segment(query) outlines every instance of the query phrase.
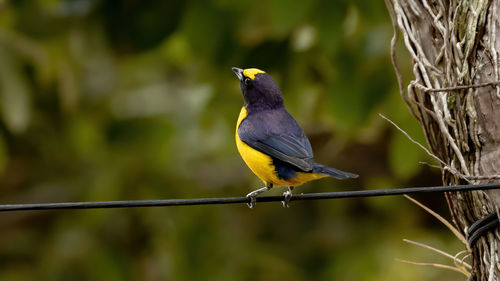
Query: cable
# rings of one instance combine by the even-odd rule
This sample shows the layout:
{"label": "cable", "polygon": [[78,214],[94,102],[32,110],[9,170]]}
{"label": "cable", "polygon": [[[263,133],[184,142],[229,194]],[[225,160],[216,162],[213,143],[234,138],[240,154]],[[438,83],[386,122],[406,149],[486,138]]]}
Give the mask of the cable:
{"label": "cable", "polygon": [[482,236],[489,231],[493,230],[500,225],[500,222],[496,211],[493,212],[480,219],[475,222],[468,228],[467,233],[467,240],[470,246],[473,246],[476,241]]}
{"label": "cable", "polygon": [[[227,197],[225,198],[205,198],[183,199],[147,200],[115,201],[75,202],[49,203],[21,204],[8,204],[0,205],[0,212],[38,210],[75,209],[93,209],[116,208],[145,207],[185,206],[190,205],[228,204],[243,203],[248,203],[251,201],[246,197]],[[493,184],[466,185],[448,186],[419,187],[392,189],[348,191],[317,193],[310,193],[293,195],[290,201],[328,199],[351,198],[385,196],[422,193],[449,192],[479,190],[496,189],[500,189],[500,182]],[[255,202],[274,202],[284,200],[283,196],[269,196],[265,197],[257,197]]]}

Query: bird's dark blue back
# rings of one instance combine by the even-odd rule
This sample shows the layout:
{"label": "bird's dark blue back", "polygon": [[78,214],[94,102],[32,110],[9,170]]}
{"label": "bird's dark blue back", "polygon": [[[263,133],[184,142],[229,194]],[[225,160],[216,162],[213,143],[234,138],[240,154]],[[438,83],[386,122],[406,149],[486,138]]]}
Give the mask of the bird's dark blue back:
{"label": "bird's dark blue back", "polygon": [[243,120],[238,129],[238,134],[241,140],[253,148],[269,155],[275,159],[297,168],[298,171],[311,171],[313,166],[313,152],[309,141],[303,131],[292,116],[288,113],[284,107],[280,107],[275,109],[267,109],[263,110],[248,108],[248,116]]}

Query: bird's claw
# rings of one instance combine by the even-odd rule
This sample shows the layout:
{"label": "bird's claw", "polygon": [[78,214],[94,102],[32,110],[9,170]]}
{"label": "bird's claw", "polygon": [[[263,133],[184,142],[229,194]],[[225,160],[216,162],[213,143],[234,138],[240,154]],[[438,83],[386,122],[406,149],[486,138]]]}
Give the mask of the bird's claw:
{"label": "bird's claw", "polygon": [[266,186],[265,187],[255,190],[247,194],[246,197],[250,199],[250,202],[248,203],[247,204],[249,208],[253,208],[255,206],[256,202],[256,197],[261,193],[270,189],[270,187]]}
{"label": "bird's claw", "polygon": [[289,202],[290,202],[292,197],[292,193],[291,189],[289,189],[283,193],[284,199],[284,200],[280,202],[282,203],[283,207],[288,208],[289,208]]}
{"label": "bird's claw", "polygon": [[246,197],[250,199],[250,202],[248,203],[247,204],[250,209],[251,209],[255,206],[256,202],[256,195],[253,195],[252,192],[246,195]]}

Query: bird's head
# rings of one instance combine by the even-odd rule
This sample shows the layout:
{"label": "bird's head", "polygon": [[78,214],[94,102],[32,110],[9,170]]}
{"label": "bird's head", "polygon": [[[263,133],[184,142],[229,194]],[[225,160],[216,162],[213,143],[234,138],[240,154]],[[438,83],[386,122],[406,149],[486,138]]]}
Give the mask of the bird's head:
{"label": "bird's head", "polygon": [[233,67],[232,69],[240,80],[240,85],[247,109],[252,109],[256,110],[263,109],[275,109],[283,106],[283,100],[281,92],[278,86],[272,77],[263,71],[255,68],[240,69],[240,68]]}

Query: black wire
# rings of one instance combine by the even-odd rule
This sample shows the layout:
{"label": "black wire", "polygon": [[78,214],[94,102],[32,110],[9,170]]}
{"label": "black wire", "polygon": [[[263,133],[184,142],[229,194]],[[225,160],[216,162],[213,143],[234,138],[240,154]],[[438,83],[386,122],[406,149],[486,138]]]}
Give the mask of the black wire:
{"label": "black wire", "polygon": [[[115,201],[79,202],[46,203],[24,204],[8,204],[0,205],[0,212],[15,211],[40,210],[69,209],[91,209],[114,208],[147,207],[175,206],[198,205],[223,204],[246,203],[250,203],[250,199],[246,197],[227,197],[223,198],[205,198],[183,199],[147,200]],[[480,190],[495,189],[500,189],[500,183],[494,184],[465,185],[451,186],[417,187],[408,188],[390,189],[332,192],[299,194],[293,196],[290,201],[329,199],[348,198],[371,197],[422,193],[445,192]],[[269,196],[265,197],[257,197],[255,202],[274,202],[284,200],[283,196]]]}
{"label": "black wire", "polygon": [[496,211],[493,212],[480,219],[475,222],[468,228],[467,233],[467,240],[470,246],[473,246],[476,241],[487,232],[492,230],[499,226],[500,222]]}
{"label": "black wire", "polygon": [[489,222],[497,220],[498,221],[496,212],[493,212],[488,215],[478,220],[471,225],[469,227],[467,231],[469,235],[471,235],[484,225],[489,223]]}

